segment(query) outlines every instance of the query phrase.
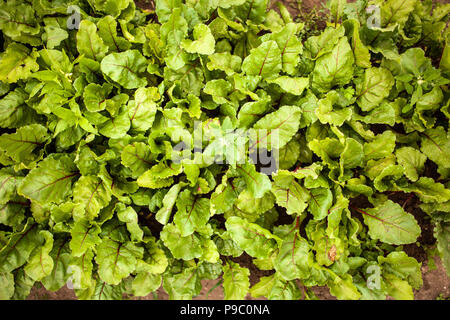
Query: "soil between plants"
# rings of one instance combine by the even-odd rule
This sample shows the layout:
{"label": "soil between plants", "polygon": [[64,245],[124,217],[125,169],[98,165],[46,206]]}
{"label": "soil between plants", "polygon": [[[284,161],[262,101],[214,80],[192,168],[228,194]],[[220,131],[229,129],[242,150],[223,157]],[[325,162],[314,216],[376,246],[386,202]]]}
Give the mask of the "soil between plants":
{"label": "soil between plants", "polygon": [[[415,300],[450,299],[450,279],[447,275],[439,257],[434,257],[432,262],[430,261],[425,248],[433,246],[435,242],[433,234],[433,227],[428,217],[419,207],[419,202],[416,195],[401,193],[386,193],[389,199],[402,205],[404,210],[414,215],[422,230],[421,236],[417,239],[417,243],[404,246],[404,251],[422,264],[423,287],[414,291]],[[77,300],[74,291],[65,286],[54,293],[47,290],[38,282],[33,288],[27,300]],[[193,300],[223,300],[224,296],[222,288],[218,283],[223,279],[219,278],[215,280],[203,280],[201,293]],[[250,270],[250,285],[253,286],[262,277],[270,275],[274,272],[259,270],[252,262],[252,258],[244,253],[241,257],[231,259]],[[302,0],[301,12],[306,14],[321,7],[325,0]],[[161,288],[154,293],[144,297],[133,297],[132,300],[168,300],[168,294]],[[312,290],[319,300],[335,300],[336,298],[329,293],[328,287],[313,287]],[[293,16],[297,16],[300,12],[296,0],[283,0],[282,2]],[[149,11],[154,11],[154,0],[136,0],[136,6]],[[367,199],[360,197],[351,200],[353,206],[363,208],[371,206]],[[285,224],[293,222],[291,217],[281,213],[278,224]],[[432,165],[426,167],[429,171],[429,176],[435,178],[435,169]],[[271,0],[270,8],[277,10],[276,3],[280,1]],[[441,3],[448,3],[449,0],[434,0]],[[149,222],[156,229],[161,228],[155,223]],[[254,300],[249,294],[245,299]]]}

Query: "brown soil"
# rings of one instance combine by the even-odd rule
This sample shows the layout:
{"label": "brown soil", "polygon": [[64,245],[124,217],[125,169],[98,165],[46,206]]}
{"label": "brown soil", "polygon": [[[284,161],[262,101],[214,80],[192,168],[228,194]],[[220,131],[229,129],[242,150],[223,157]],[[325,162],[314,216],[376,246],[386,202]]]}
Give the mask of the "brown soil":
{"label": "brown soil", "polygon": [[[450,279],[447,275],[439,258],[435,256],[434,263],[430,264],[425,249],[433,246],[435,242],[433,234],[433,227],[428,217],[419,207],[419,199],[412,194],[406,194],[401,192],[385,193],[391,200],[400,204],[408,212],[414,215],[422,229],[422,233],[415,244],[405,245],[404,249],[407,254],[417,259],[422,265],[423,287],[419,290],[415,290],[415,300],[433,300],[439,298],[450,299]],[[47,291],[38,283],[32,290],[28,300],[75,300],[76,296],[73,291],[65,287],[56,292]],[[304,17],[324,4],[327,0],[303,0],[300,8],[296,0],[284,0],[283,3],[292,15],[297,17],[299,13]],[[220,300],[224,298],[222,287],[215,285],[223,279],[219,278],[215,280],[203,280],[201,293],[193,299],[198,300],[210,299],[215,300]],[[243,256],[231,259],[242,266],[250,269],[250,280],[251,286],[258,282],[259,278],[270,275],[273,271],[261,271],[254,265],[250,256],[243,254]],[[331,295],[327,287],[312,287],[313,291],[320,300],[335,300],[336,298]],[[161,288],[156,291],[155,295],[151,294],[145,297],[136,297],[131,299],[144,300],[152,300],[156,298],[162,300],[167,300],[169,295]],[[351,200],[351,206],[361,208],[371,207],[370,203],[363,196]],[[136,0],[137,6],[151,12],[155,9],[153,0]],[[280,211],[279,221],[275,225],[292,223],[292,217]],[[427,167],[426,175],[437,179],[436,168],[432,164]],[[158,223],[151,218],[145,222],[154,228],[159,228]],[[270,8],[278,10],[275,0],[271,0]],[[450,0],[437,0],[437,2],[448,3]],[[359,217],[357,212],[352,212],[355,217]],[[245,299],[253,299],[248,295]],[[317,23],[321,23],[320,18]]]}

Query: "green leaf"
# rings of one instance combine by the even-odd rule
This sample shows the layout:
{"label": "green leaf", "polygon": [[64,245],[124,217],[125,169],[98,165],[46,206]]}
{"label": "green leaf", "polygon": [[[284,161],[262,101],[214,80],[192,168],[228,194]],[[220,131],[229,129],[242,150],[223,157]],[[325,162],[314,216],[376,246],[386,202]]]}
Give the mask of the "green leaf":
{"label": "green leaf", "polygon": [[[250,151],[256,144],[261,148],[266,148],[270,150],[272,146],[278,149],[282,147],[288,143],[299,129],[300,119],[302,114],[300,108],[295,106],[283,106],[277,110],[267,115],[258,121],[256,123],[253,128],[257,130],[258,136],[254,144],[250,147]],[[277,140],[272,134],[274,131],[277,136]],[[258,129],[265,129],[268,131],[260,130]],[[278,143],[276,143],[278,139]]]}
{"label": "green leaf", "polygon": [[435,162],[439,166],[438,170],[447,169],[449,168],[449,164],[448,160],[450,156],[450,141],[448,133],[446,133],[444,128],[440,126],[424,131],[421,135],[421,150],[431,161]]}
{"label": "green leaf", "polygon": [[363,214],[364,222],[369,226],[369,234],[372,239],[378,239],[383,242],[390,244],[394,244],[398,245],[411,243],[415,242],[421,232],[421,230],[417,222],[412,215],[404,211],[401,206],[391,200],[387,200],[374,208],[367,208],[363,210],[357,210]]}
{"label": "green leaf", "polygon": [[42,279],[50,274],[54,266],[54,262],[52,258],[49,253],[52,249],[54,240],[53,239],[53,235],[48,231],[43,230],[38,233],[45,239],[42,247],[35,248],[29,259],[28,262],[24,268],[24,270],[29,277],[36,281],[38,281]]}
{"label": "green leaf", "polygon": [[111,191],[108,185],[106,186],[105,182],[96,176],[82,176],[74,185],[73,191],[74,193],[73,199],[76,206],[74,214],[76,220],[83,218],[92,221],[97,217],[101,209],[107,206],[111,200]]}
{"label": "green leaf", "polygon": [[177,208],[177,212],[174,216],[174,222],[177,227],[180,230],[182,238],[191,235],[195,231],[205,226],[208,221],[210,217],[210,213],[209,208],[210,206],[209,199],[199,197],[199,195],[193,195],[190,190],[185,190],[179,194],[176,203]]}
{"label": "green leaf", "polygon": [[416,149],[411,147],[403,147],[396,150],[396,155],[398,163],[404,168],[404,172],[406,177],[412,181],[418,181],[419,175],[423,172],[426,159],[426,156]]}
{"label": "green leaf", "polygon": [[395,134],[391,131],[387,130],[381,134],[377,135],[373,141],[364,144],[364,152],[365,160],[378,159],[388,156],[394,151],[395,146],[396,138]]}
{"label": "green leaf", "polygon": [[295,180],[293,176],[281,174],[280,170],[276,176],[273,176],[274,182],[271,192],[275,195],[276,199],[276,203],[280,206],[286,208],[288,214],[292,215],[301,214],[305,210],[308,205],[307,202],[309,198],[308,191],[303,187]]}
{"label": "green leaf", "polygon": [[35,122],[37,115],[35,111],[26,105],[25,100],[28,99],[28,94],[23,90],[18,88],[13,91],[9,91],[7,95],[0,100],[0,125],[4,128],[18,128],[31,123]]}
{"label": "green leaf", "polygon": [[201,240],[199,236],[195,233],[185,237],[182,237],[180,232],[177,227],[173,224],[167,224],[163,229],[161,233],[161,238],[165,246],[167,246],[171,252],[173,256],[177,259],[190,260],[195,258],[199,258],[203,252],[201,245]]}
{"label": "green leaf", "polygon": [[9,237],[8,242],[4,245],[0,251],[0,257],[2,264],[0,267],[0,272],[9,273],[25,264],[29,259],[34,249],[44,242],[38,230],[38,224],[34,222],[32,218],[29,218],[22,231],[15,232]]}
{"label": "green leaf", "polygon": [[434,235],[437,240],[437,248],[443,262],[445,268],[448,276],[450,273],[450,252],[448,244],[450,240],[450,223],[442,221],[435,224]]}
{"label": "green leaf", "polygon": [[162,281],[162,275],[153,274],[148,272],[142,272],[137,274],[133,281],[131,285],[132,287],[132,294],[136,296],[146,296],[152,292],[156,291],[161,285]]}
{"label": "green leaf", "polygon": [[310,195],[308,211],[313,214],[315,220],[322,220],[327,216],[333,202],[333,198],[332,194],[330,190],[325,188],[315,188],[309,190]]}
{"label": "green leaf", "polygon": [[47,290],[56,291],[60,289],[65,286],[70,277],[69,270],[69,264],[72,256],[70,252],[68,240],[67,238],[55,238],[52,250],[50,253],[50,255],[53,260],[53,269],[49,275],[41,280],[41,282]]}
{"label": "green leaf", "polygon": [[38,167],[31,170],[23,180],[17,192],[29,199],[43,203],[48,202],[62,203],[72,192],[72,182],[75,177],[79,176],[79,172],[77,171],[72,159],[69,155],[63,154],[52,154],[39,163]]}
{"label": "green leaf", "polygon": [[407,0],[400,2],[393,0],[389,0],[384,2],[380,9],[381,13],[381,26],[385,27],[391,24],[398,24],[403,25],[407,20],[410,13],[414,10],[414,6],[417,0]]}
{"label": "green leaf", "polygon": [[215,40],[208,26],[204,24],[197,24],[194,28],[193,33],[193,37],[195,40],[184,39],[181,43],[181,47],[185,50],[190,53],[196,53],[206,55],[210,55],[214,53],[215,44]]}
{"label": "green leaf", "polygon": [[39,70],[39,66],[36,61],[38,54],[35,50],[30,51],[28,48],[21,44],[12,42],[8,46],[5,51],[1,53],[0,60],[0,81],[7,83],[15,83],[19,80],[23,80],[27,79],[35,72]]}
{"label": "green leaf", "polygon": [[260,76],[266,78],[274,78],[280,71],[282,67],[281,52],[276,42],[272,40],[268,40],[270,41],[263,42],[258,48],[252,49],[250,54],[244,60],[242,66],[242,70],[248,75],[256,76]]}
{"label": "green leaf", "polygon": [[338,42],[332,51],[318,58],[312,74],[312,87],[315,88],[321,92],[325,92],[337,85],[343,86],[349,83],[353,76],[353,70],[354,58],[353,53],[346,37],[342,37]]}
{"label": "green leaf", "polygon": [[135,92],[135,99],[130,101],[128,104],[128,114],[130,118],[131,128],[140,131],[146,131],[151,128],[155,118],[157,105],[156,106],[156,102],[160,97],[156,87],[152,87],[148,88],[138,88]]}
{"label": "green leaf", "polygon": [[107,76],[120,85],[127,89],[132,89],[147,86],[147,80],[144,75],[147,67],[147,61],[138,50],[126,50],[128,51],[117,53],[112,53],[106,56],[101,62],[101,71]]}
{"label": "green leaf", "polygon": [[97,247],[97,254],[95,259],[98,264],[98,272],[101,279],[107,283],[112,285],[116,285],[120,284],[122,280],[131,274],[135,270],[138,259],[142,258],[143,253],[143,249],[130,242],[123,243],[108,239],[103,239],[101,243]]}
{"label": "green leaf", "polygon": [[293,226],[286,225],[277,227],[276,234],[283,238],[279,251],[274,261],[274,267],[277,273],[281,275],[283,279],[287,280],[302,279],[308,278],[311,274],[311,269],[313,262],[313,254],[310,250],[310,247],[306,239],[300,236],[296,225]]}
{"label": "green leaf", "polygon": [[132,44],[125,39],[125,38],[118,36],[117,31],[117,21],[111,16],[105,16],[97,22],[98,34],[101,38],[106,46],[108,46],[108,53],[112,51],[119,52],[129,50]]}
{"label": "green leaf", "polygon": [[394,79],[390,71],[384,68],[377,68],[373,67],[365,70],[363,82],[357,86],[356,92],[357,96],[357,102],[362,111],[370,111],[376,107],[388,96],[390,91],[394,84]]}
{"label": "green leaf", "polygon": [[140,227],[138,223],[138,216],[135,210],[131,207],[126,207],[123,203],[119,203],[116,207],[117,212],[117,216],[119,220],[125,223],[130,234],[131,240],[138,242],[143,240],[144,232]]}
{"label": "green leaf", "polygon": [[303,47],[301,42],[297,36],[297,34],[299,31],[299,25],[291,22],[285,25],[279,32],[272,33],[270,39],[276,41],[281,53],[282,71],[283,71],[290,75],[294,75],[298,64],[300,59],[298,58],[303,51]]}
{"label": "green leaf", "polygon": [[218,53],[215,53],[208,56],[209,61],[207,63],[207,68],[211,71],[216,70],[220,70],[225,72],[229,76],[240,71],[241,63],[242,65],[242,60],[239,56],[233,55],[228,52],[222,52]]}
{"label": "green leaf", "polygon": [[249,290],[250,284],[249,277],[250,273],[249,269],[240,266],[236,263],[230,261],[224,266],[223,270],[224,272],[223,276],[224,282],[223,280],[224,300],[240,300],[244,299],[247,294]]}
{"label": "green leaf", "polygon": [[79,25],[78,31],[76,35],[76,43],[78,52],[83,55],[87,58],[100,62],[104,58],[108,51],[108,46],[105,45],[100,37],[97,33],[97,29],[96,25],[92,22],[88,20],[82,20]]}
{"label": "green leaf", "polygon": [[93,249],[96,245],[100,243],[101,239],[99,237],[101,230],[99,226],[95,223],[91,223],[89,220],[82,218],[75,222],[74,226],[71,230],[71,239],[70,244],[71,254],[76,257],[79,257],[85,254],[87,250]]}
{"label": "green leaf", "polygon": [[256,224],[250,223],[243,219],[238,217],[229,217],[225,224],[226,228],[230,234],[231,238],[244,250],[253,257],[262,258],[267,258],[277,248],[277,238],[273,236],[270,232]]}
{"label": "green leaf", "polygon": [[352,19],[344,21],[344,27],[345,25],[347,35],[351,37],[351,43],[355,59],[355,64],[360,67],[365,68],[371,68],[371,63],[370,58],[371,58],[369,50],[363,43],[360,38],[360,24],[358,20]]}
{"label": "green leaf", "polygon": [[22,127],[16,130],[16,133],[12,134],[4,134],[0,136],[0,150],[5,151],[7,155],[17,162],[29,163],[37,159],[38,157],[33,151],[37,148],[43,146],[49,138],[47,130],[44,126],[37,124]]}
{"label": "green leaf", "polygon": [[0,171],[0,204],[5,204],[9,201],[14,199],[17,193],[17,188],[21,183],[23,177],[16,174],[12,168],[2,168]]}
{"label": "green leaf", "polygon": [[181,184],[177,184],[173,186],[172,186],[166,194],[163,199],[161,208],[158,211],[155,216],[155,219],[160,223],[164,225],[166,225],[169,221],[172,211],[173,207],[175,204],[179,193],[181,189]]}
{"label": "green leaf", "polygon": [[104,110],[106,108],[108,95],[112,92],[113,86],[107,83],[106,83],[101,86],[94,83],[90,83],[85,87],[83,94],[83,100],[87,110],[91,112],[96,112]]}
{"label": "green leaf", "polygon": [[122,150],[121,157],[121,163],[125,166],[131,169],[135,177],[139,177],[152,167],[154,164],[154,157],[152,156],[151,149],[147,144],[140,142],[136,142],[128,145]]}
{"label": "green leaf", "polygon": [[237,165],[236,170],[242,177],[246,184],[248,190],[249,190],[253,197],[258,198],[262,198],[266,192],[271,189],[271,184],[270,180],[267,175],[257,172],[254,165],[250,164],[245,164],[241,165]]}
{"label": "green leaf", "polygon": [[270,83],[275,83],[280,86],[281,89],[285,92],[295,95],[299,96],[302,95],[303,91],[309,86],[309,79],[304,77],[305,78],[297,78],[285,76],[282,76],[272,80],[267,81]]}

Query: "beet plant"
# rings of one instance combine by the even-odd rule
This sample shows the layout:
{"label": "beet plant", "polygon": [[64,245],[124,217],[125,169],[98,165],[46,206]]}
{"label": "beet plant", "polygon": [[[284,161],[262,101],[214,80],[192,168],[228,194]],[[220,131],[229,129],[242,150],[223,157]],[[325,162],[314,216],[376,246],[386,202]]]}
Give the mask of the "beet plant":
{"label": "beet plant", "polygon": [[[422,287],[421,263],[406,253],[418,242],[423,231],[417,220],[431,220],[437,251],[450,274],[450,173],[449,100],[450,58],[448,22],[450,5],[417,0],[357,1],[329,0],[326,27],[319,31],[304,27],[308,23],[290,15],[283,5],[270,10],[268,0],[155,0],[155,11],[138,9],[132,0],[9,0],[0,2],[0,272],[0,299],[26,299],[35,283],[41,283],[47,290],[56,291],[68,284],[80,299],[119,299],[150,294],[162,286],[171,299],[191,299],[200,293],[202,279],[221,281],[225,299],[243,299],[248,295],[273,299],[313,299],[312,286],[326,286],[337,299],[414,299],[413,289]],[[250,286],[250,267],[239,262],[243,256],[266,275]],[[414,203],[414,212],[407,210],[406,202]]]}

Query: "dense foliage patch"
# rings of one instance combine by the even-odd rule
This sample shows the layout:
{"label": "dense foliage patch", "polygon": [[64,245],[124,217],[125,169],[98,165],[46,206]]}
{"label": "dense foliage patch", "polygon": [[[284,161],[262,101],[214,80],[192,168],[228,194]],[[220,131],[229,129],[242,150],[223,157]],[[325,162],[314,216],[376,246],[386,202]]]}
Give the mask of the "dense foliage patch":
{"label": "dense foliage patch", "polygon": [[[402,245],[415,244],[422,231],[414,216],[390,195],[406,192],[420,201],[420,207],[432,220],[439,254],[450,273],[450,172],[449,105],[450,53],[447,23],[450,6],[417,0],[359,1],[347,5],[343,0],[331,0],[328,27],[313,37],[305,33],[303,21],[295,21],[281,4],[278,11],[268,10],[268,0],[157,0],[155,12],[137,10],[132,0],[56,0],[0,0],[1,55],[0,70],[0,299],[25,299],[36,281],[52,292],[71,282],[79,299],[121,299],[123,295],[145,296],[162,286],[172,299],[190,299],[200,293],[202,279],[222,279],[225,299],[242,299],[247,295],[277,299],[315,298],[309,287],[325,284],[338,299],[413,299],[413,289],[422,287],[420,263],[405,253]],[[247,158],[257,147],[278,154],[278,166],[269,176],[260,171],[264,163],[254,163]],[[249,270],[235,259],[246,253],[260,270],[274,270],[250,287]],[[266,129],[254,142],[237,130]],[[206,139],[196,144],[195,131],[200,127]],[[278,145],[270,138],[275,129],[279,132]]]}

